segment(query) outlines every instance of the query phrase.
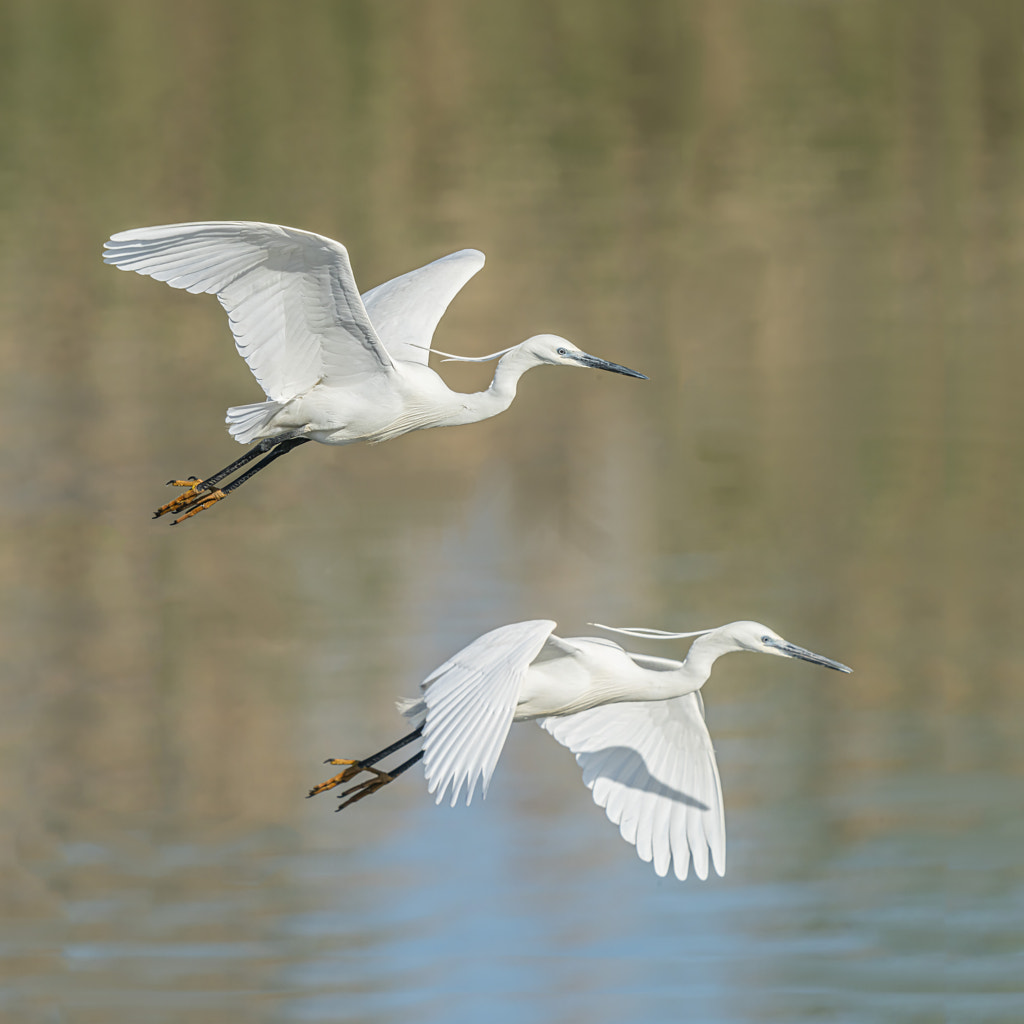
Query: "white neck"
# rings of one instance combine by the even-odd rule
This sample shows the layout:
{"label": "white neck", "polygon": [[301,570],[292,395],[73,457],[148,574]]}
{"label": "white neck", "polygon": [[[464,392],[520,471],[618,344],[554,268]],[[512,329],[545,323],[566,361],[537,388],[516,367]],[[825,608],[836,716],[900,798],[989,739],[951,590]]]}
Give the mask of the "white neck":
{"label": "white neck", "polygon": [[[626,667],[620,666],[613,674],[599,673],[591,680],[591,690],[601,697],[595,703],[614,701],[657,701],[673,699],[698,691],[709,678],[715,660],[735,647],[725,647],[712,636],[698,638],[693,642],[683,662],[640,654],[626,654],[629,661]],[[601,681],[595,685],[594,678]]]}
{"label": "white neck", "polygon": [[[634,699],[662,700],[682,696],[699,690],[709,678],[715,661],[724,654],[736,648],[725,646],[712,633],[695,639],[682,663],[676,668],[653,675],[656,682],[652,682],[652,672],[644,673],[644,686],[648,695]],[[643,659],[650,656],[639,656]]]}
{"label": "white neck", "polygon": [[500,358],[497,364],[492,382],[486,391],[460,395],[463,412],[451,421],[452,425],[472,423],[495,416],[507,409],[515,398],[519,379],[529,369],[540,364],[536,357],[517,346]]}
{"label": "white neck", "polygon": [[735,646],[725,646],[718,634],[718,630],[699,636],[692,643],[679,671],[693,683],[692,689],[699,689],[709,678],[715,661],[724,654],[737,650]]}

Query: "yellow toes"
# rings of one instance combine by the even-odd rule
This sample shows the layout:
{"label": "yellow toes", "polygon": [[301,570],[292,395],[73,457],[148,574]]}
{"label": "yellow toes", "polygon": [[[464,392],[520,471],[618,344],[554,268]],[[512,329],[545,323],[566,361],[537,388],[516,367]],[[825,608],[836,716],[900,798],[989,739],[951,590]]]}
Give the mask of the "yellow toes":
{"label": "yellow toes", "polygon": [[392,776],[371,766],[364,766],[359,761],[344,759],[328,759],[325,763],[335,765],[346,765],[345,770],[313,788],[308,793],[309,798],[348,782],[363,772],[370,772],[374,777],[363,781],[350,789],[342,792],[342,797],[351,793],[360,793],[340,806],[345,806],[369,794],[388,782],[392,781]]}
{"label": "yellow toes", "polygon": [[[213,491],[203,493],[183,505],[181,509],[175,509],[174,511],[184,510],[184,514],[173,520],[171,525],[175,525],[186,520],[210,507],[227,496],[224,491],[218,489]],[[187,493],[181,497],[188,497]]]}
{"label": "yellow toes", "polygon": [[308,797],[312,797],[326,791],[331,789],[348,781],[358,773],[358,769],[354,770],[349,768],[328,780],[316,786],[308,792]]}
{"label": "yellow toes", "polygon": [[168,481],[168,486],[187,487],[187,491],[163,505],[154,512],[154,518],[158,518],[164,515],[180,512],[200,497],[199,487],[203,482],[197,478],[191,478],[187,480],[174,480]]}
{"label": "yellow toes", "polygon": [[393,780],[393,776],[383,772],[377,772],[376,777],[364,781],[344,791],[339,795],[344,796],[353,795],[339,805],[334,810],[339,811],[373,793]]}
{"label": "yellow toes", "polygon": [[184,481],[170,481],[170,485],[188,487],[186,491],[156,510],[152,518],[158,518],[170,514],[179,515],[172,523],[181,522],[202,511],[226,497],[226,493],[220,489],[205,491],[199,489],[200,479],[192,482]]}

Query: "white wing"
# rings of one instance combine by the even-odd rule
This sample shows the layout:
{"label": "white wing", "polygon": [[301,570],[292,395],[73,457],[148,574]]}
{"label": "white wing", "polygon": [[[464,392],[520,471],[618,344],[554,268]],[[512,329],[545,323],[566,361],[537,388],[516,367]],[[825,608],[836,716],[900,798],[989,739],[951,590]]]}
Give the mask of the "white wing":
{"label": "white wing", "polygon": [[237,348],[270,399],[285,403],[318,383],[339,384],[351,376],[393,371],[393,362],[375,332],[358,293],[344,245],[322,236],[283,226],[253,222],[200,222],[133,229],[113,235],[105,247],[104,260],[120,268],[146,275],[193,293],[215,293],[228,314]]}
{"label": "white wing", "polygon": [[363,294],[362,299],[368,315],[379,337],[394,360],[427,364],[432,337],[438,323],[451,301],[462,288],[485,264],[484,254],[474,249],[466,249],[451,254],[385,283]]}
{"label": "white wing", "polygon": [[440,803],[451,785],[451,806],[455,805],[464,784],[468,784],[467,805],[471,802],[478,777],[482,779],[482,792],[485,797],[491,776],[511,725],[523,678],[532,662],[557,624],[549,620],[536,620],[506,625],[477,638],[436,670],[421,685],[426,712],[424,735],[425,773],[430,794],[437,791],[436,803]]}
{"label": "white wing", "polygon": [[686,879],[691,858],[696,876],[706,879],[710,857],[717,874],[725,873],[725,828],[720,780],[699,694],[695,693],[665,701],[608,704],[569,716],[544,718],[538,723],[573,752],[597,804],[605,808],[608,818],[619,826],[622,837],[636,846],[639,857],[648,863],[653,859],[656,873],[664,877],[672,860],[676,877]]}

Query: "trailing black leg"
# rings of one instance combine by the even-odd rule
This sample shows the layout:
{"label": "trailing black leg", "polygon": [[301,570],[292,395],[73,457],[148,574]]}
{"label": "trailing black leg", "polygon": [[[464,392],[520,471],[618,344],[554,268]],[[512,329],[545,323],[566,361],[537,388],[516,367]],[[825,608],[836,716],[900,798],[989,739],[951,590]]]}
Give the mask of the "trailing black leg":
{"label": "trailing black leg", "polygon": [[[372,755],[357,762],[342,762],[346,763],[357,764],[365,768],[374,764],[398,750],[406,746],[422,735],[423,724],[416,729],[385,748]],[[329,760],[324,763],[343,763],[333,760]]]}
{"label": "trailing black leg", "polygon": [[340,806],[345,806],[369,794],[397,777],[422,758],[423,750],[392,771],[385,772],[373,767],[376,763],[422,736],[423,729],[422,725],[410,733],[374,754],[360,760],[338,759],[329,759],[324,763],[347,766],[343,771],[310,790],[308,798],[348,782],[365,771],[374,776],[343,792],[342,796],[359,791],[357,795]]}
{"label": "trailing black leg", "polygon": [[420,750],[412,757],[394,769],[386,773],[379,773],[376,778],[366,780],[342,792],[339,796],[344,797],[354,793],[335,808],[336,812],[341,810],[369,795],[388,783],[394,780],[423,758],[425,751]]}
{"label": "trailing black leg", "polygon": [[268,466],[273,461],[294,449],[294,448],[311,440],[307,437],[296,437],[277,442],[277,446],[254,466],[221,488],[225,495],[236,489],[257,473]]}
{"label": "trailing black leg", "polygon": [[[186,492],[162,506],[154,514],[154,519],[173,513],[178,516],[171,524],[176,524],[199,513],[217,502],[276,459],[311,439],[307,437],[267,438],[252,447],[238,459],[206,479],[172,480],[168,484],[189,488]],[[260,456],[264,456],[257,464],[221,489],[215,485]]]}
{"label": "trailing black leg", "polygon": [[259,456],[270,451],[281,442],[279,438],[266,438],[251,447],[240,457],[222,469],[208,477],[198,482],[199,490],[211,490],[221,480],[229,476]]}

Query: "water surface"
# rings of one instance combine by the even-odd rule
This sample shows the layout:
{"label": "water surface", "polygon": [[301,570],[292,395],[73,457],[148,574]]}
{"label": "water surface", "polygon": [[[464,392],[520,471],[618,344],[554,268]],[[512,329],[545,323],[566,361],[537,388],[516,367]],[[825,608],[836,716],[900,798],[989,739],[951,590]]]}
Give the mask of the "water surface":
{"label": "water surface", "polygon": [[[103,5],[14,3],[1,16],[0,376],[2,704],[0,729],[0,1016],[18,1022],[424,1021],[1015,1022],[1024,1017],[1022,822],[1024,407],[1020,401],[1024,231],[1024,16],[1018,5],[855,2],[433,3],[181,4],[160,9],[113,1]],[[174,530],[148,520],[169,476],[208,472],[235,457],[222,409],[260,397],[212,298],[189,296],[101,264],[102,239],[128,226],[218,217],[282,221],[343,239],[364,289],[460,246],[483,248],[489,261],[441,323],[439,347],[479,355],[547,330],[651,375],[649,382],[551,369],[527,376],[509,413],[471,428],[419,433],[376,448],[301,449],[212,513]],[[728,807],[729,875],[706,883],[656,879],[592,804],[569,754],[531,726],[515,728],[485,803],[436,809],[415,774],[341,816],[303,794],[324,775],[323,758],[366,754],[400,734],[392,702],[463,643],[502,622],[551,616],[569,636],[596,620],[690,630],[749,616],[856,669],[848,678],[775,659],[726,658],[704,693]],[[487,368],[447,366],[441,372],[461,389],[485,387]]]}

